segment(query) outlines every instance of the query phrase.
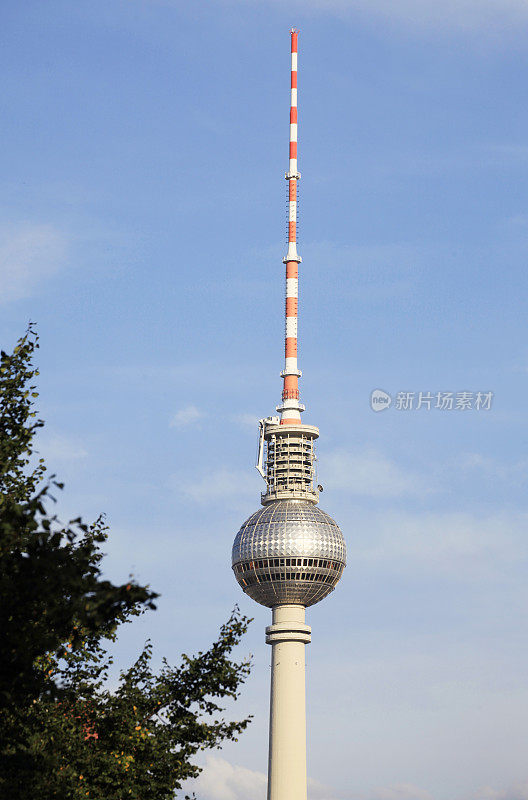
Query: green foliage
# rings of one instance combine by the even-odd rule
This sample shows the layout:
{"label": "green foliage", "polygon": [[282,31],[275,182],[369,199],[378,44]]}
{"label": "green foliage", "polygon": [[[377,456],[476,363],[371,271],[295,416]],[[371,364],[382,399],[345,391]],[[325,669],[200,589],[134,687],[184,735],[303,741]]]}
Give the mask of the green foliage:
{"label": "green foliage", "polygon": [[65,641],[76,651],[82,651],[86,641],[110,636],[118,624],[145,607],[154,608],[155,593],[132,582],[118,586],[101,577],[100,564],[102,557],[99,547],[107,536],[100,520],[89,528],[78,519],[65,528],[60,528],[55,517],[48,517],[44,507],[45,489],[21,506],[9,500],[3,503],[0,524],[0,626],[4,655],[0,667],[0,705],[23,703],[26,698],[35,698],[47,693],[56,695],[58,688],[55,671],[46,667],[51,655],[63,653]]}
{"label": "green foliage", "polygon": [[[108,800],[164,800],[172,797],[185,779],[195,777],[200,771],[191,761],[197,751],[219,746],[226,739],[234,740],[250,721],[231,722],[221,718],[222,709],[215,698],[237,698],[239,685],[249,670],[249,662],[233,663],[228,656],[246,629],[248,623],[235,611],[228,622],[221,628],[219,637],[209,650],[194,657],[183,656],[181,665],[175,668],[165,664],[157,675],[151,668],[152,647],[148,642],[135,664],[121,674],[118,689],[111,692],[103,685],[108,657],[101,651],[91,667],[80,659],[64,668],[63,676],[69,689],[65,701],[38,703],[32,711],[38,732],[33,738],[33,751],[45,767],[31,786],[38,797],[101,798]],[[69,744],[56,748],[57,742]],[[95,677],[103,663],[102,673]],[[52,760],[46,755],[53,752]]]}
{"label": "green foliage", "polygon": [[8,500],[23,502],[31,497],[45,470],[42,458],[27,476],[26,469],[30,463],[33,452],[32,441],[37,429],[43,426],[43,421],[37,418],[37,414],[33,408],[33,399],[38,396],[35,385],[31,383],[39,373],[31,364],[34,352],[38,347],[38,337],[31,322],[25,336],[19,340],[12,355],[1,351],[0,356],[0,507]]}
{"label": "green foliage", "polygon": [[227,721],[222,718],[221,699],[235,699],[249,671],[249,661],[233,662],[229,656],[250,622],[235,610],[210,648],[194,657],[183,656],[180,667],[165,665],[156,675],[151,666],[152,648],[148,642],[135,664],[121,673],[117,690],[109,691],[106,680],[112,661],[105,646],[116,639],[117,626],[154,607],[155,592],[132,581],[117,586],[102,577],[102,545],[109,534],[102,517],[90,526],[77,519],[65,525],[48,513],[50,487],[63,488],[56,481],[41,486],[45,468],[42,459],[33,465],[33,435],[42,424],[32,407],[37,391],[32,383],[38,373],[31,362],[39,341],[31,325],[12,355],[0,354],[0,630],[4,657],[0,663],[0,796],[11,800],[89,798],[97,800],[169,800],[184,780],[199,773],[191,758],[200,750],[220,746],[225,739],[235,739],[250,720]]}

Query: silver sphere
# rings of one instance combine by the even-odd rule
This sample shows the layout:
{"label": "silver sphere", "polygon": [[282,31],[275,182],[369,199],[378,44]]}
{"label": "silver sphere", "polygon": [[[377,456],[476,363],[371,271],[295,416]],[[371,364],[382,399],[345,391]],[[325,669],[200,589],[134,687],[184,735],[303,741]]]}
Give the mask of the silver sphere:
{"label": "silver sphere", "polygon": [[286,500],[272,502],[251,515],[242,526],[235,539],[232,552],[232,567],[236,578],[244,592],[257,602],[268,607],[289,603],[311,606],[326,597],[336,586],[346,565],[346,546],[341,530],[331,517],[312,503],[300,500]]}

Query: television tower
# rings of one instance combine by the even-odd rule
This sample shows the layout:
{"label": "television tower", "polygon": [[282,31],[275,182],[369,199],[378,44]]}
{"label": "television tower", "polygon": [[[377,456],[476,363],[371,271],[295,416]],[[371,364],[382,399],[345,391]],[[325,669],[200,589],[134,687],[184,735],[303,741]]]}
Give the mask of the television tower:
{"label": "television tower", "polygon": [[300,178],[297,163],[297,79],[298,31],[291,29],[291,88],[289,169],[285,176],[289,187],[288,251],[283,260],[286,270],[285,333],[285,365],[281,375],[283,379],[282,403],[276,409],[280,417],[273,416],[260,420],[258,457],[256,466],[266,483],[266,490],[261,496],[262,508],[249,517],[236,535],[232,551],[232,567],[236,578],[245,593],[257,602],[272,609],[272,625],[266,628],[266,640],[272,647],[268,782],[268,800],[307,800],[306,758],[305,647],[311,640],[311,629],[305,622],[305,608],[322,600],[336,587],[346,565],[346,547],[342,533],[335,521],[317,506],[319,490],[316,479],[314,443],[319,434],[318,427],[302,424],[298,384],[301,374],[297,362],[298,270],[301,261],[296,244],[297,202],[297,183]]}

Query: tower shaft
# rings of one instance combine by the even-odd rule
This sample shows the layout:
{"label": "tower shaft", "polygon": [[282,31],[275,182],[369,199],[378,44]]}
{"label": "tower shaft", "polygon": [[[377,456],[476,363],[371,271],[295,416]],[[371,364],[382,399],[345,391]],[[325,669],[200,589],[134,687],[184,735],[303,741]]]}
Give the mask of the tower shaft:
{"label": "tower shaft", "polygon": [[300,178],[297,165],[298,132],[297,96],[298,31],[291,29],[291,89],[290,114],[289,169],[285,176],[288,183],[288,250],[284,259],[286,275],[285,296],[285,366],[281,374],[283,380],[282,405],[277,408],[281,415],[281,424],[301,425],[301,412],[304,408],[299,401],[299,389],[298,380],[301,375],[297,361],[298,283],[298,267],[301,259],[297,252],[297,182]]}
{"label": "tower shaft", "polygon": [[305,608],[300,605],[282,605],[273,607],[273,624],[266,629],[266,642],[272,645],[268,787],[267,800],[307,800],[306,749],[305,655],[305,645],[311,641],[311,629],[305,622]]}

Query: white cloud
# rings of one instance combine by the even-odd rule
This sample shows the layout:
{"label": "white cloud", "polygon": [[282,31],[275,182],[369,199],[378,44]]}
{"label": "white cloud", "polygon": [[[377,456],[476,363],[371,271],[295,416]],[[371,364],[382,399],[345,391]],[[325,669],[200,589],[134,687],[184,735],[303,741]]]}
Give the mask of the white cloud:
{"label": "white cloud", "polygon": [[39,451],[48,463],[48,467],[52,468],[53,462],[78,460],[85,458],[88,454],[85,448],[76,440],[65,436],[57,435],[47,436],[45,433],[39,440],[38,447]]}
{"label": "white cloud", "polygon": [[65,256],[66,244],[63,236],[51,226],[42,224],[26,224],[0,228],[0,302],[5,303],[30,296],[35,292],[41,282],[55,274],[61,267]]}
{"label": "white cloud", "polygon": [[201,411],[194,405],[190,405],[181,409],[174,414],[170,422],[170,427],[181,428],[192,426],[205,416],[205,413]]}
{"label": "white cloud", "polygon": [[491,788],[492,787],[484,787],[479,790],[473,795],[471,795],[471,800],[528,800],[528,781],[517,784],[506,790],[499,791]]}
{"label": "white cloud", "polygon": [[191,789],[203,800],[265,800],[266,794],[266,777],[263,773],[250,770],[246,768],[233,765],[221,758],[209,756],[203,771]]}
{"label": "white cloud", "polygon": [[[208,756],[204,770],[193,785],[188,787],[202,800],[265,800],[266,795],[267,779],[266,775],[262,772],[251,770],[244,767],[233,765],[219,757]],[[336,796],[331,790],[314,780],[308,778],[308,800],[336,800]],[[416,799],[422,800],[422,796],[415,795]],[[404,800],[403,796],[398,796],[398,800]]]}
{"label": "white cloud", "polygon": [[[223,758],[208,755],[202,772],[198,778],[186,787],[186,792],[193,791],[200,800],[266,800],[267,776],[262,772],[231,764]],[[376,788],[367,793],[358,793],[342,795],[314,780],[308,778],[308,800],[367,800],[435,800],[430,792],[410,783],[402,783]],[[528,800],[528,781],[517,784],[506,790],[496,790],[490,787],[483,787],[465,800]]]}
{"label": "white cloud", "polygon": [[335,451],[321,459],[321,473],[324,473],[326,482],[331,489],[345,490],[352,495],[393,498],[405,495],[412,495],[430,493],[432,489],[430,476],[425,479],[421,476],[405,470],[381,453],[373,449],[369,449],[359,452],[350,452],[342,450]]}
{"label": "white cloud", "polygon": [[176,492],[189,500],[199,503],[208,503],[212,501],[224,501],[243,500],[249,497],[258,498],[259,478],[246,470],[242,471],[232,470],[224,467],[219,468],[193,478],[189,472],[173,474],[170,479],[171,485]]}

